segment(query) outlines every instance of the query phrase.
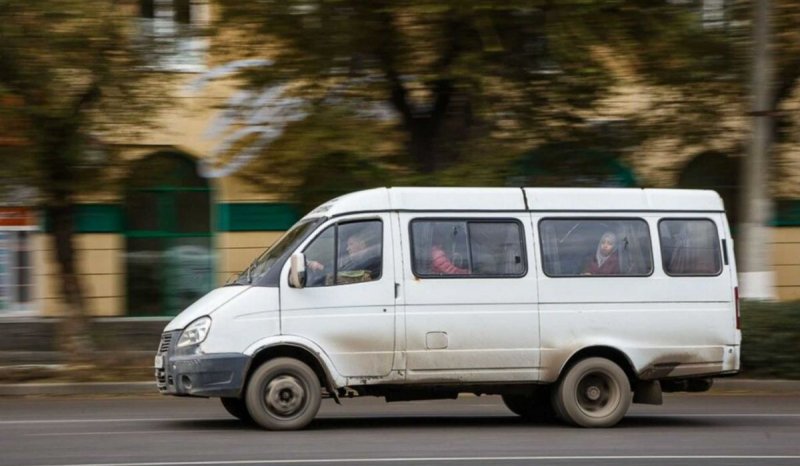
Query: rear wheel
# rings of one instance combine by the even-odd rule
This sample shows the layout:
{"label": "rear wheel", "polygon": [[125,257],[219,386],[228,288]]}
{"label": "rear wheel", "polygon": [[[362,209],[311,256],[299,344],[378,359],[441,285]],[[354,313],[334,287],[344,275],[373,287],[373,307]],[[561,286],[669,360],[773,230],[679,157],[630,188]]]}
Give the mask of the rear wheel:
{"label": "rear wheel", "polygon": [[226,397],[220,399],[223,406],[228,413],[242,421],[247,422],[253,422],[252,418],[247,410],[244,400],[240,398]]}
{"label": "rear wheel", "polygon": [[291,358],[276,358],[265,363],[254,372],[247,387],[245,401],[249,414],[256,423],[268,430],[295,430],[304,428],[311,422],[319,409],[321,401],[321,387],[319,379],[311,368],[302,362]]}
{"label": "rear wheel", "polygon": [[625,415],[630,405],[632,397],[630,383],[624,371],[615,363],[607,359],[594,357],[582,360],[571,367],[559,383],[553,394],[553,401],[557,414],[566,422],[585,427],[609,427],[618,423]]}

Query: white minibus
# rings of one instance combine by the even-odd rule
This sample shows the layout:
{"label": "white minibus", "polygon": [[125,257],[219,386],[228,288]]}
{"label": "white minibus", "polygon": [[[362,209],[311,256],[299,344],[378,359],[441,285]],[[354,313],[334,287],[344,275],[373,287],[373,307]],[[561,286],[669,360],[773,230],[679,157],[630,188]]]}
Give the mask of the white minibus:
{"label": "white minibus", "polygon": [[619,423],[632,403],[662,404],[662,392],[708,390],[713,377],[737,373],[741,364],[737,277],[731,237],[721,198],[714,191],[653,189],[468,188],[381,188],[352,193],[329,201],[306,215],[237,277],[189,306],[166,326],[155,359],[155,375],[162,394],[221,398],[223,406],[234,416],[272,430],[301,429],[317,414],[322,397],[378,396],[390,401],[456,398],[460,393],[501,395],[509,410],[527,419],[552,418],[583,427],[608,427]]}

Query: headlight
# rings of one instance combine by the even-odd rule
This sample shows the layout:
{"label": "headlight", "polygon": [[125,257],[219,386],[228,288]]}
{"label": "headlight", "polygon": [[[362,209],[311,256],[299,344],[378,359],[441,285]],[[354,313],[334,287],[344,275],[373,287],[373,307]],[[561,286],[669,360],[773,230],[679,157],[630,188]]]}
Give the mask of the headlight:
{"label": "headlight", "polygon": [[178,343],[176,347],[183,347],[198,344],[204,341],[210,329],[211,321],[210,317],[201,317],[187,326],[182,333]]}

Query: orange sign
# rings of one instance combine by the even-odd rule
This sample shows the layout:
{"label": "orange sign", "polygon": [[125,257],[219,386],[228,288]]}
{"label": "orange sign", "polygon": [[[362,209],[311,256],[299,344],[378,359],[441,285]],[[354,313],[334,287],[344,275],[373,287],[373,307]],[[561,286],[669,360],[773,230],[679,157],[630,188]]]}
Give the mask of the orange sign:
{"label": "orange sign", "polygon": [[34,226],[37,224],[35,216],[32,210],[26,207],[0,207],[0,227],[15,227]]}

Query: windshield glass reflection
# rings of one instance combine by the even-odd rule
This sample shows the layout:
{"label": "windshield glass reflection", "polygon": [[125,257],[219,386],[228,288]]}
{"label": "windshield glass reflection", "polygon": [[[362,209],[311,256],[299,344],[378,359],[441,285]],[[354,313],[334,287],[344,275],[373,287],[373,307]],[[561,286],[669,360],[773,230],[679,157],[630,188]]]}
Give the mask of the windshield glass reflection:
{"label": "windshield glass reflection", "polygon": [[302,240],[308,236],[325,218],[312,218],[297,223],[289,230],[276,242],[266,250],[233,280],[226,285],[247,285],[256,282],[258,278],[268,273],[275,264],[284,261],[279,260],[286,255],[286,253],[293,251]]}

